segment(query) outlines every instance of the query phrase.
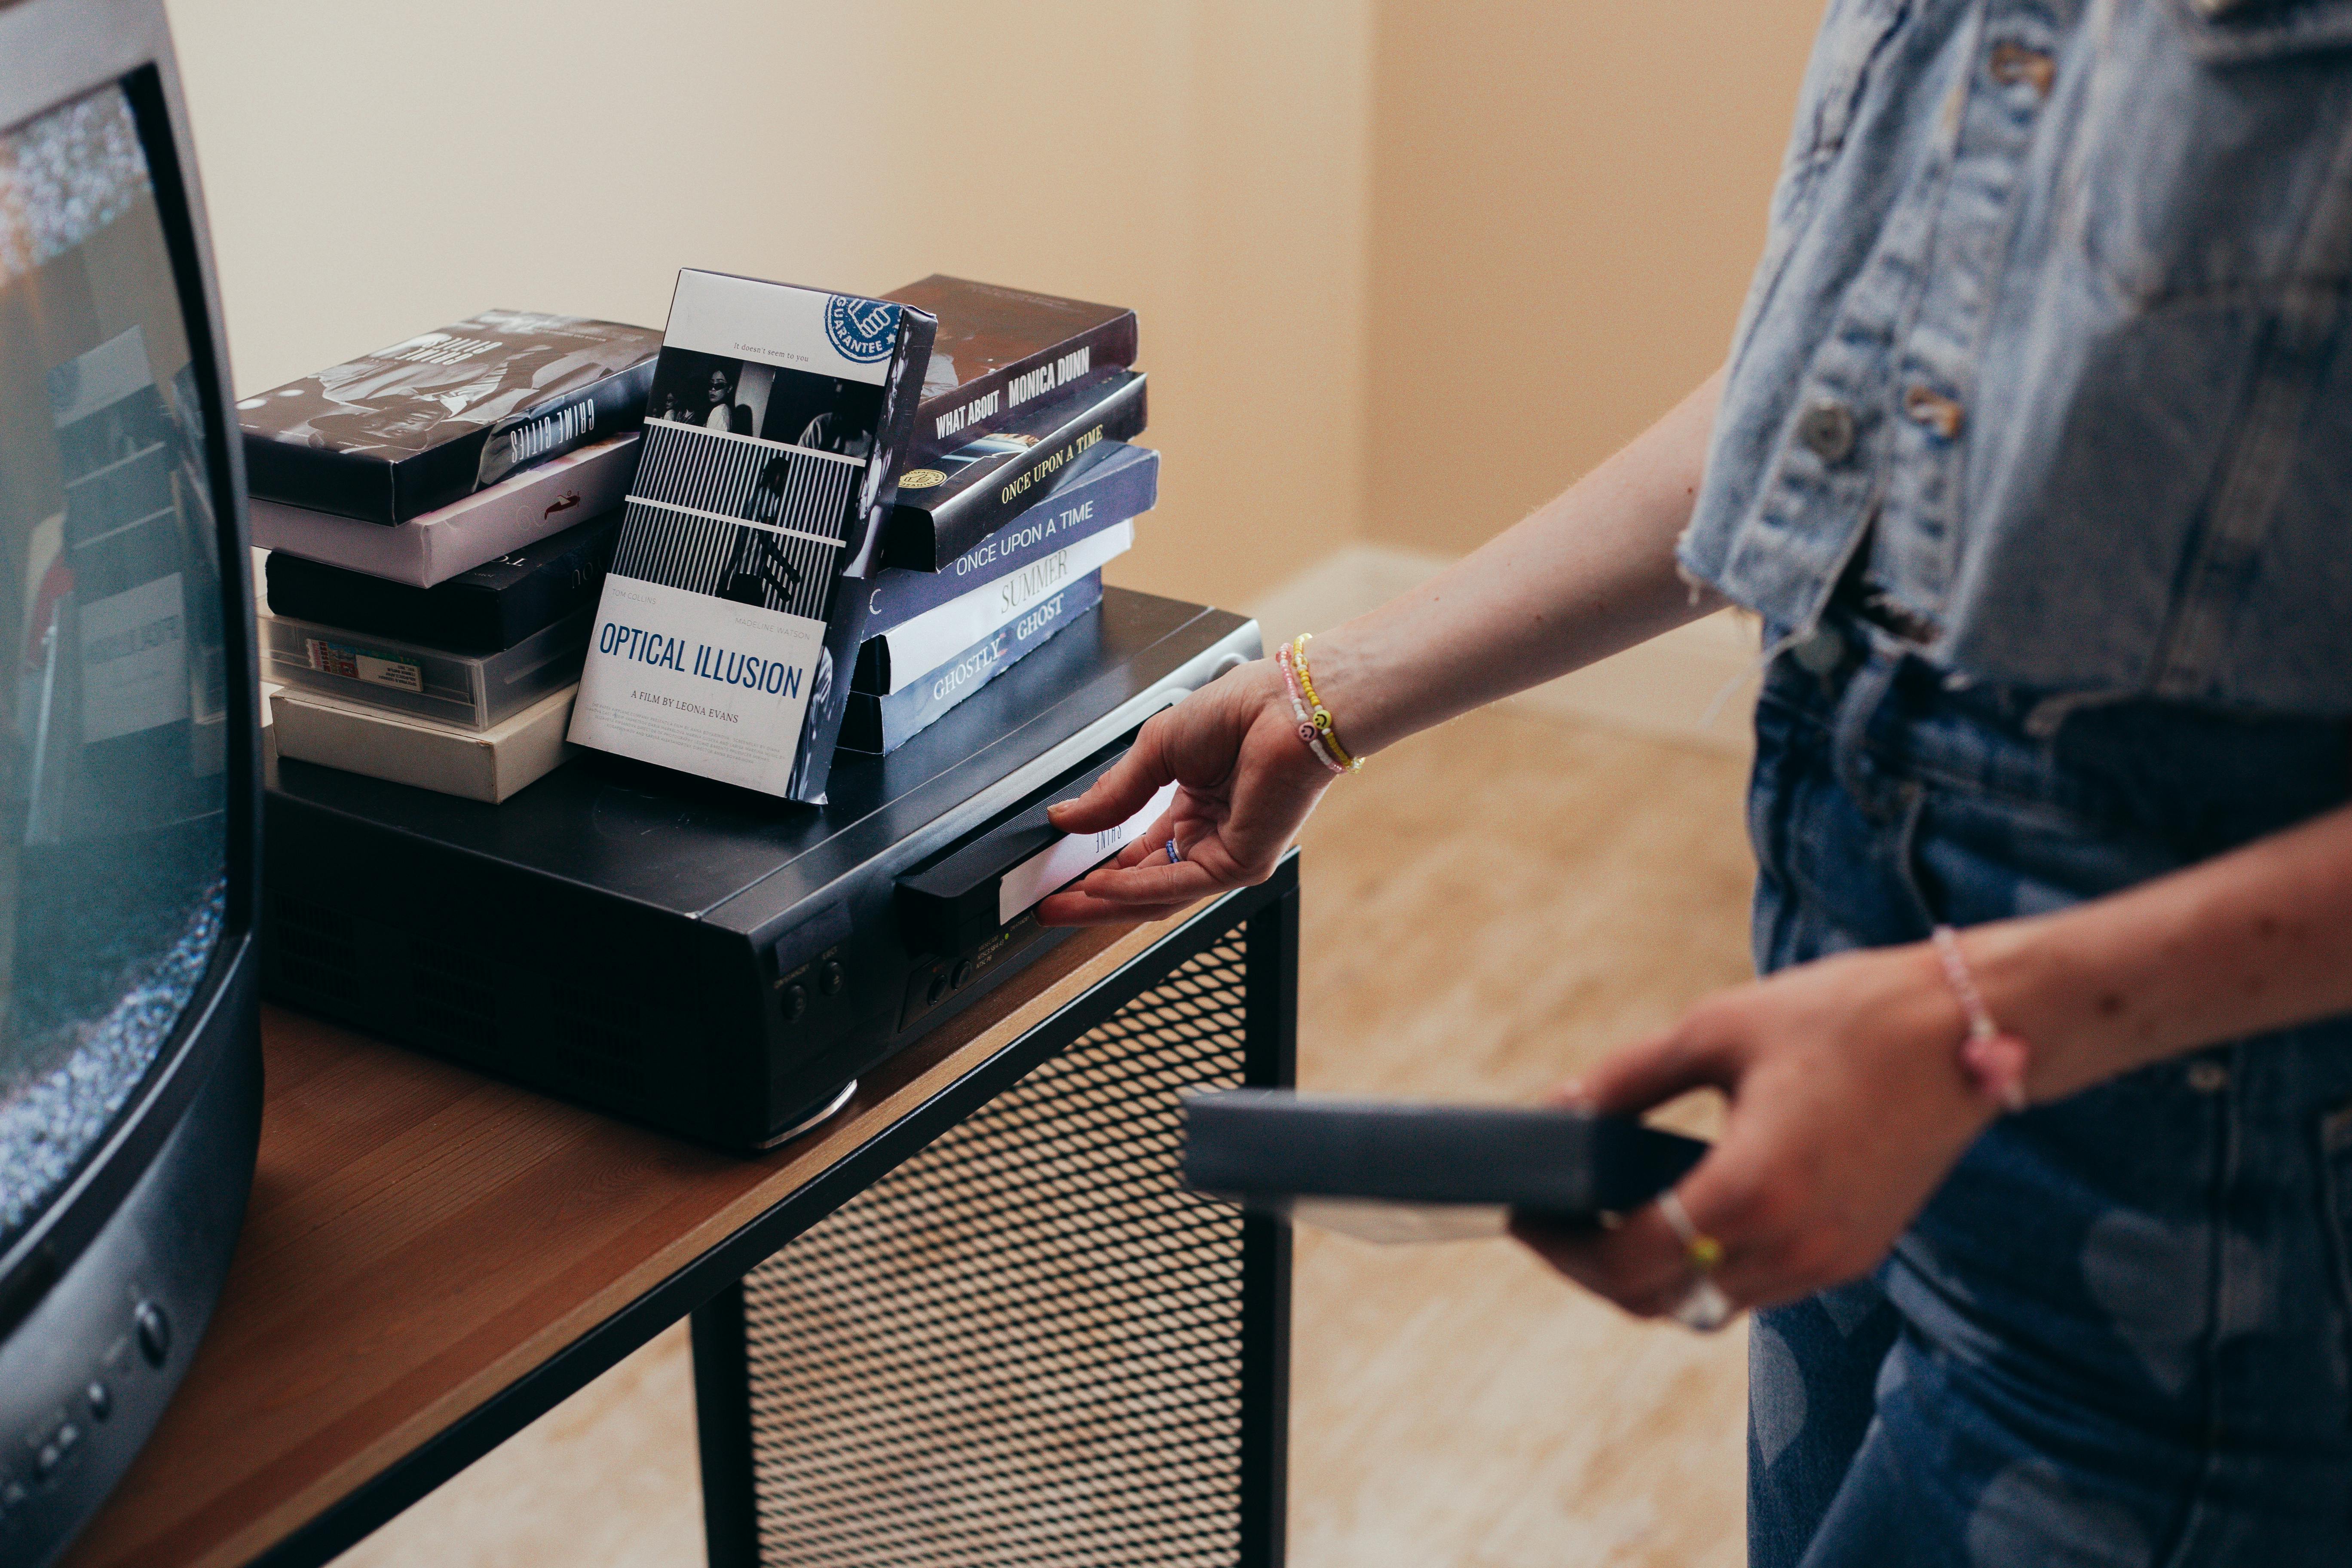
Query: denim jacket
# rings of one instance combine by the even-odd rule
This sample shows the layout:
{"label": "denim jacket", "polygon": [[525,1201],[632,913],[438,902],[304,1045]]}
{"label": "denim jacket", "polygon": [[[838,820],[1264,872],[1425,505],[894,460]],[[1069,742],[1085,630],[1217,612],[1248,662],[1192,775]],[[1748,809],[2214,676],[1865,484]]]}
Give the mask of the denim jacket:
{"label": "denim jacket", "polygon": [[1830,0],[1771,210],[1769,241],[1740,322],[1697,510],[1678,552],[1683,569],[1783,627],[1810,628],[1851,565],[1936,663],[1961,676],[2093,696],[2139,695],[2328,717],[2352,709],[2352,0]]}

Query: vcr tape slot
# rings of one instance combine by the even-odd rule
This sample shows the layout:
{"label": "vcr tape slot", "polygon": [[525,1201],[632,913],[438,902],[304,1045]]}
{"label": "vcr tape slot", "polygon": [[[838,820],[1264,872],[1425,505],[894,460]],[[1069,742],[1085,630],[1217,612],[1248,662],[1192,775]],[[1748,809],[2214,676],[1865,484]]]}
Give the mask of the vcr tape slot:
{"label": "vcr tape slot", "polygon": [[895,896],[902,940],[918,960],[905,987],[898,1027],[902,1029],[1034,942],[1044,931],[1034,913],[1036,903],[1118,852],[1164,811],[1172,784],[1118,827],[1076,837],[1055,830],[1046,817],[1049,805],[1082,795],[1127,752],[1139,731],[1139,724],[972,832],[896,879]]}

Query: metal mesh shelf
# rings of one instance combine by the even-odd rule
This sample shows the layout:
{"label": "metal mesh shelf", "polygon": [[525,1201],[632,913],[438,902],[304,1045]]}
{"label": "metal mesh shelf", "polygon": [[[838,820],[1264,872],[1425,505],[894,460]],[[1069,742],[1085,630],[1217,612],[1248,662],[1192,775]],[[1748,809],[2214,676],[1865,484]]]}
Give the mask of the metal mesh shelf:
{"label": "metal mesh shelf", "polygon": [[1255,921],[1232,928],[749,1274],[740,1292],[742,1352],[749,1376],[751,1471],[760,1561],[770,1565],[1259,1565],[1279,1557],[1279,1521],[1251,1521],[1247,1497],[1279,1492],[1252,1468],[1281,1465],[1261,1434],[1279,1424],[1281,1367],[1250,1336],[1286,1289],[1286,1252],[1231,1210],[1178,1189],[1180,1092],[1269,1079],[1262,1041],[1253,1076],[1249,962]]}

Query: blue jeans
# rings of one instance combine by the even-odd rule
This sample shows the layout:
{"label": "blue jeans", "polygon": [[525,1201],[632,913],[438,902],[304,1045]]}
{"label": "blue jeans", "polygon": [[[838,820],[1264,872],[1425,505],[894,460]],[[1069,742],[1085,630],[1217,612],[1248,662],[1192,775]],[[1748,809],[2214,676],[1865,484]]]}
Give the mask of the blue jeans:
{"label": "blue jeans", "polygon": [[[2352,1538],[2352,1018],[2215,1046],[2000,1121],[1980,1137],[1874,1276],[1755,1318],[1751,1330],[1750,1539],[1754,1568],[1909,1564],[2347,1567]],[[2242,719],[2151,701],[2078,709],[2055,725],[2030,723],[2039,694],[2003,688],[1955,689],[1869,627],[1832,621],[1836,636],[1775,660],[1759,708],[1750,825],[1759,865],[1754,932],[1759,968],[1769,971],[1849,948],[1919,941],[1937,921],[1958,926],[2064,907],[2194,863],[2339,805],[2352,783],[2347,731],[2339,722]]]}

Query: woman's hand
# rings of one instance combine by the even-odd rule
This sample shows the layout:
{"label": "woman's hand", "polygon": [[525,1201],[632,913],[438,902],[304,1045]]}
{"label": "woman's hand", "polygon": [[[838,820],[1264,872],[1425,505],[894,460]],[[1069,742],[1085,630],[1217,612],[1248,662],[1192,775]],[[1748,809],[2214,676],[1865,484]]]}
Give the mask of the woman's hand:
{"label": "woman's hand", "polygon": [[[1730,1098],[1721,1139],[1676,1189],[1695,1229],[1722,1247],[1712,1278],[1734,1308],[1780,1304],[1866,1273],[1882,1259],[1995,1112],[1958,1058],[1968,1023],[1930,946],[1924,944],[1835,955],[1705,999],[1668,1031],[1621,1052],[1560,1091],[1561,1101],[1602,1112],[1636,1113],[1696,1087],[1715,1086]],[[1698,1278],[1685,1245],[1654,1203],[1611,1231],[1570,1232],[1520,1221],[1513,1232],[1555,1268],[1639,1316],[1670,1313],[1689,1296]]]}
{"label": "woman's hand", "polygon": [[[1559,497],[1410,593],[1317,637],[1309,654],[1314,686],[1349,753],[1364,757],[1480,705],[1559,676],[1702,615],[1722,601],[1685,585],[1675,564],[1675,542],[1691,520],[1723,377],[1715,374],[1654,426]],[[1131,752],[1084,796],[1055,808],[1051,821],[1065,832],[1097,832],[1126,821],[1171,779],[1182,785],[1170,811],[1111,863],[1037,907],[1046,924],[1129,923],[1167,917],[1200,899],[1266,878],[1333,777],[1300,741],[1280,669],[1263,659],[1233,671],[1145,724]],[[1164,855],[1171,837],[1185,858],[1171,866]]]}
{"label": "woman's hand", "polygon": [[[1130,750],[1082,796],[1050,808],[1052,826],[1066,833],[1097,832],[1129,819],[1171,779],[1181,785],[1165,814],[1112,861],[1037,906],[1044,924],[1134,923],[1164,918],[1207,896],[1266,879],[1333,778],[1300,740],[1280,672],[1270,658],[1239,667],[1145,722]],[[1184,858],[1171,865],[1163,847],[1172,837]]]}

